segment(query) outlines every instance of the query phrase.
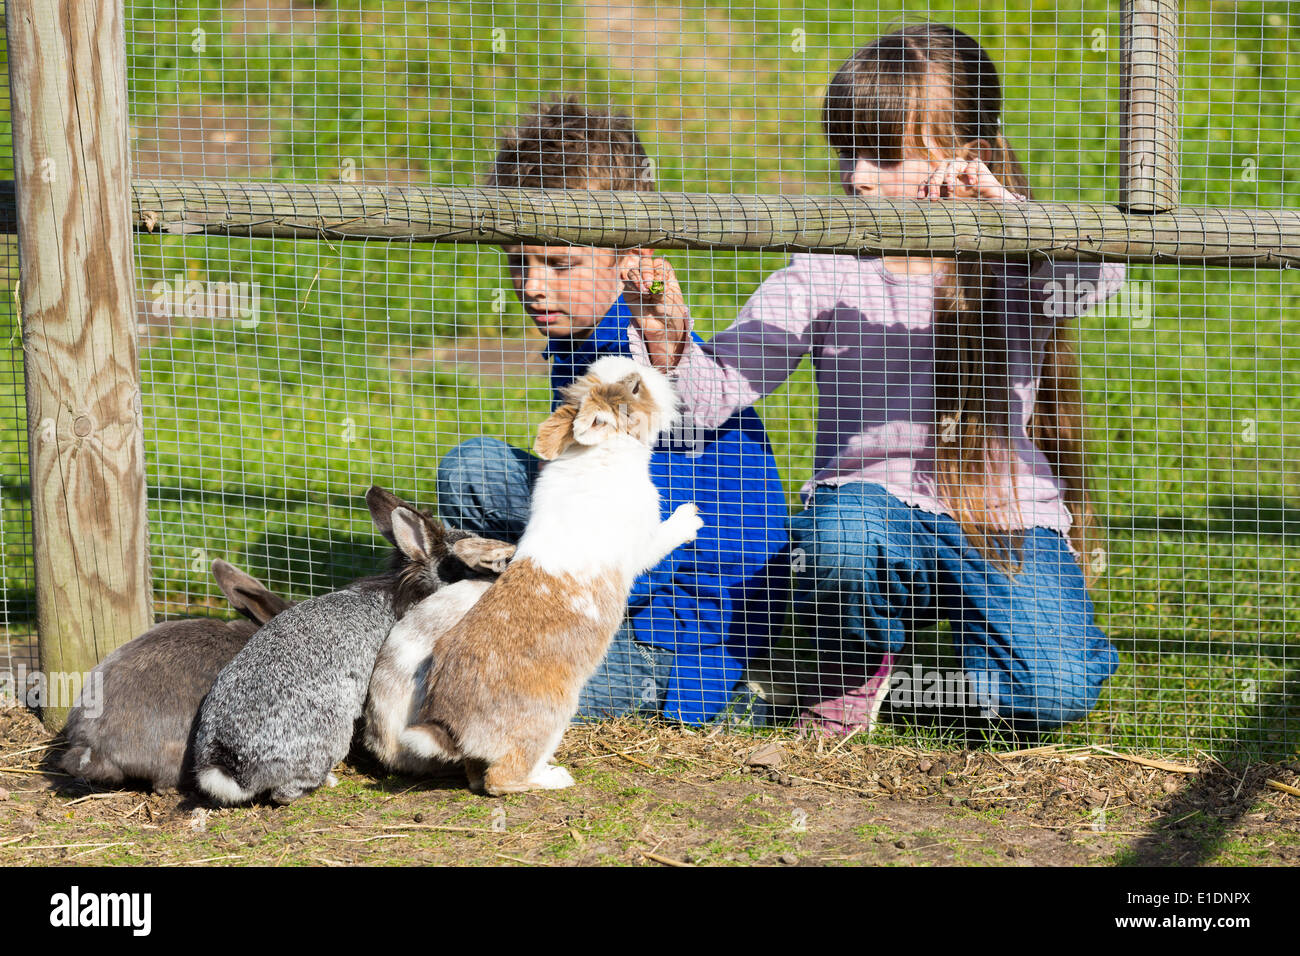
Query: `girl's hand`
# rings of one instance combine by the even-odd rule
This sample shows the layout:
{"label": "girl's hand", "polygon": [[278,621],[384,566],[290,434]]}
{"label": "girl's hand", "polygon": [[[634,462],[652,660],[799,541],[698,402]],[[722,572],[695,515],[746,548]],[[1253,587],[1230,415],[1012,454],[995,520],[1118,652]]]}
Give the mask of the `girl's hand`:
{"label": "girl's hand", "polygon": [[620,276],[623,281],[623,297],[629,308],[633,323],[640,329],[652,364],[665,373],[671,371],[677,363],[688,334],[688,314],[682,292],[671,264],[664,258],[655,256],[652,249],[642,248],[629,252],[620,263]]}
{"label": "girl's hand", "polygon": [[968,160],[944,160],[918,188],[918,198],[974,198],[1008,202],[1026,202],[1026,197],[1008,189],[1000,184],[982,160],[972,158]]}

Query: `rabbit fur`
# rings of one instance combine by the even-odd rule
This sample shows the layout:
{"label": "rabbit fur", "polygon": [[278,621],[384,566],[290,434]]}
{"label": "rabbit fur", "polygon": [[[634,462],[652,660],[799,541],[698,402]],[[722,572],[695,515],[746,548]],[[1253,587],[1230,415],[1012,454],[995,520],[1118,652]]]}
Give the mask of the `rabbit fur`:
{"label": "rabbit fur", "polygon": [[438,638],[463,617],[490,585],[490,578],[464,580],[450,585],[416,605],[393,628],[380,650],[372,676],[366,708],[365,744],[372,754],[391,770],[415,774],[435,773],[448,765],[438,757],[423,757],[401,744],[400,735],[415,718],[422,700],[426,676],[432,664]]}
{"label": "rabbit fur", "polygon": [[677,396],[666,375],[623,356],[602,357],[562,392],[563,404],[540,426],[535,449],[544,462],[533,491],[529,519],[512,561],[460,621],[440,636],[417,719],[401,736],[401,743],[423,757],[464,760],[471,788],[494,795],[534,789],[560,789],[574,783],[568,771],[549,762],[576,710],[581,688],[598,666],[624,616],[633,579],[694,538],[702,524],[694,504],[683,504],[666,521],[660,519],[660,498],[649,472],[651,451],[659,436],[677,423]]}
{"label": "rabbit fur", "polygon": [[[229,600],[247,619],[225,620],[199,618],[164,621],[112,652],[95,668],[69,714],[64,733],[68,746],[59,763],[69,775],[103,785],[118,786],[129,780],[147,780],[158,793],[192,785],[192,740],[199,708],[221,670],[237,655],[258,628],[292,605],[225,561],[215,560],[211,570]],[[94,687],[94,701],[86,692]]]}
{"label": "rabbit fur", "polygon": [[[453,556],[464,565],[467,577],[449,584],[412,606],[394,626],[381,646],[372,675],[366,704],[364,742],[372,754],[391,770],[415,774],[435,773],[448,767],[444,762],[418,755],[400,745],[399,735],[414,718],[423,697],[423,686],[437,638],[463,616],[507,565],[516,547],[501,541],[474,536],[449,528],[446,536]],[[417,558],[433,545],[423,535],[427,525],[421,522],[399,521],[386,532],[400,552]]]}
{"label": "rabbit fur", "polygon": [[195,744],[195,771],[200,789],[221,804],[242,803],[266,793],[275,803],[288,803],[322,785],[336,783],[331,769],[347,755],[364,704],[378,650],[396,621],[422,599],[472,572],[456,554],[455,542],[475,536],[446,527],[384,489],[373,485],[365,497],[375,523],[391,542],[419,537],[426,549],[413,556],[396,547],[389,571],[295,605],[255,635],[218,677],[202,709]]}

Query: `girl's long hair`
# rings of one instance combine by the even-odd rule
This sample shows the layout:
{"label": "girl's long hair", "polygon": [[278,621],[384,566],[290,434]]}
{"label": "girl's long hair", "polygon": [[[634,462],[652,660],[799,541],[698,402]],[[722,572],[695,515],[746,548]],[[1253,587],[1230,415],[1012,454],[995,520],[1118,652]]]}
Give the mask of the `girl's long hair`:
{"label": "girl's long hair", "polygon": [[[1008,525],[1024,524],[1014,482],[1018,472],[1011,425],[1020,403],[1012,399],[1005,322],[997,312],[995,279],[989,266],[965,257],[935,260],[943,276],[935,291],[935,473],[940,491],[968,539],[991,564],[1009,575],[1022,569],[1023,532]],[[959,147],[982,138],[989,146],[979,154],[1001,185],[1032,199],[1028,177],[1000,128],[1002,93],[996,69],[979,42],[954,27],[921,22],[885,35],[857,52],[839,69],[826,90],[822,121],[829,142],[841,155],[887,162],[902,160],[907,152],[942,148],[955,158]],[[1074,344],[1075,324],[1061,321],[1046,344],[1034,412],[1026,428],[1027,436],[1046,456],[1074,520],[1069,534],[1089,586],[1094,582],[1087,556],[1095,528],[1085,477],[1079,361]]]}

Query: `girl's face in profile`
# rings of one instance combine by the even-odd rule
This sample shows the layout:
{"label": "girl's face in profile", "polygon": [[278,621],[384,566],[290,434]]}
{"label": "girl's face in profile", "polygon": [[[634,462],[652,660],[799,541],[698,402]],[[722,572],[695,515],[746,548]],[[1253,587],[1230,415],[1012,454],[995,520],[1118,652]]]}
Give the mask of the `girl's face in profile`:
{"label": "girl's face in profile", "polygon": [[[870,159],[841,154],[839,165],[842,186],[847,194],[871,198],[900,199],[918,199],[921,187],[942,163],[934,154],[918,153],[908,150],[903,160],[876,162]],[[917,273],[931,273],[934,268],[933,260],[925,257],[897,256],[885,256],[882,261],[891,272],[906,274]]]}
{"label": "girl's face in profile", "polygon": [[937,167],[939,162],[927,156],[918,156],[913,154],[902,160],[877,163],[869,159],[840,155],[839,166],[842,185],[848,195],[856,195],[872,198],[903,199],[916,199],[921,186]]}

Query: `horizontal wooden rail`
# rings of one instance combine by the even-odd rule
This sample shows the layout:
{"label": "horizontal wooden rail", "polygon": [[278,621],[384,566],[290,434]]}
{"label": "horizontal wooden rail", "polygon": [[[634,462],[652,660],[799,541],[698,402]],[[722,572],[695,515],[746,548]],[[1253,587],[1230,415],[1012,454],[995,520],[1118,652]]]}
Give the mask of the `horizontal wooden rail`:
{"label": "horizontal wooden rail", "polygon": [[[1300,210],[1183,207],[1157,214],[1129,214],[1108,203],[999,203],[969,200],[935,201],[860,199],[842,196],[616,192],[356,184],[134,180],[131,216],[138,231],[278,238],[381,239],[425,242],[558,243],[612,247],[775,249],[832,253],[1049,256],[1068,259],[1281,267],[1300,264]],[[0,183],[0,206],[13,188]],[[10,216],[0,207],[0,226]]]}

